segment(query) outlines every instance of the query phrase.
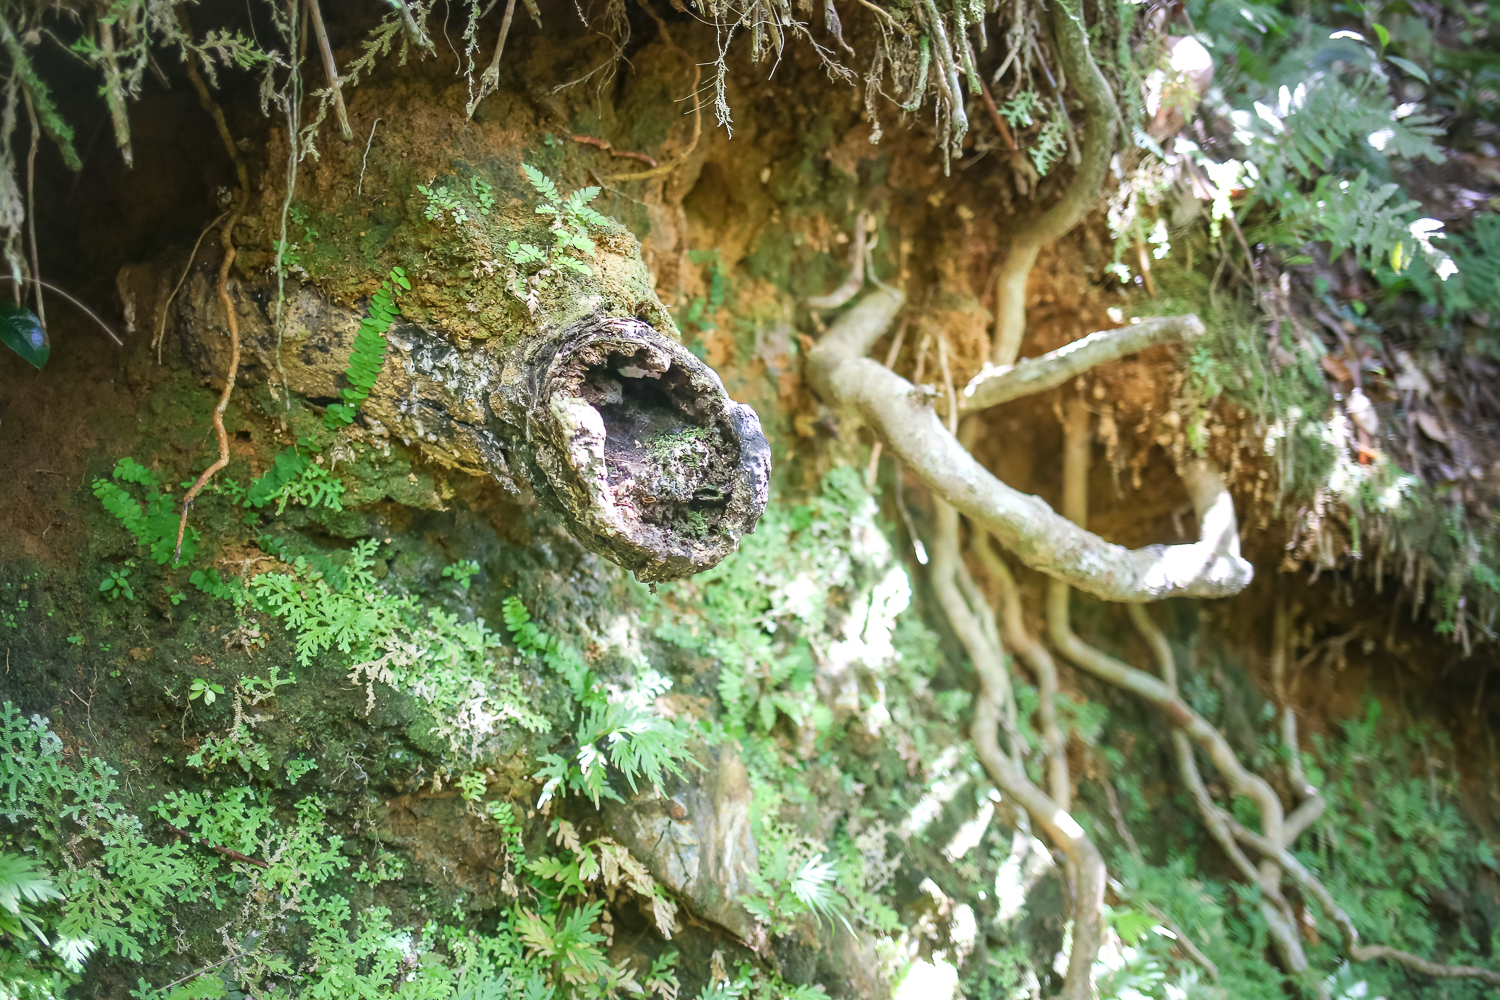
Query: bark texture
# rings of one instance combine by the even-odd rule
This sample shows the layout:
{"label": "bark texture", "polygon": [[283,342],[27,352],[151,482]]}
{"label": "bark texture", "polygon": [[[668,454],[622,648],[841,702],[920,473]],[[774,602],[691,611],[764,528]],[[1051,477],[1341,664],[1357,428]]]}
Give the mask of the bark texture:
{"label": "bark texture", "polygon": [[[771,455],[755,411],[730,399],[716,373],[672,338],[636,314],[666,317],[653,295],[627,312],[608,295],[570,297],[571,308],[545,312],[537,321],[502,326],[487,341],[453,337],[430,325],[400,321],[387,332],[388,352],[378,383],[361,407],[355,437],[397,437],[444,466],[475,475],[491,475],[512,490],[526,484],[544,507],[558,516],[580,543],[651,582],[674,580],[705,570],[735,551],[743,534],[753,530],[767,502]],[[337,397],[362,313],[329,301],[309,284],[289,290],[285,328],[279,339],[265,304],[275,292],[246,282],[230,283],[247,356],[241,384],[259,378],[318,404]],[[176,316],[185,349],[207,373],[223,373],[222,315],[205,281],[195,279]]]}

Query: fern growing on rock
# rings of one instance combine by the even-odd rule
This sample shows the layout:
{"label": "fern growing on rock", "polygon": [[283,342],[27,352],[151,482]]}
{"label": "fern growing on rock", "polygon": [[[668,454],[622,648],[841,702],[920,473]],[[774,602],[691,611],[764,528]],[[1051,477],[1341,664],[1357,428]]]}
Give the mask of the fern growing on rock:
{"label": "fern growing on rock", "polygon": [[325,425],[334,430],[352,423],[360,405],[369,395],[377,380],[384,361],[387,345],[386,335],[401,314],[396,299],[401,290],[410,290],[410,282],[402,268],[396,267],[371,297],[368,315],[361,321],[345,375],[349,385],[340,390],[341,401],[329,405],[324,416]]}

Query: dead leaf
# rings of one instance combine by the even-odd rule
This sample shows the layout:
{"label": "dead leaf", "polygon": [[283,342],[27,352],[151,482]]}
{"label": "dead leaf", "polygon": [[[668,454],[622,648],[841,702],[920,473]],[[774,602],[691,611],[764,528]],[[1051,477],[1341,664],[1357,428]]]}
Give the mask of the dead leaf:
{"label": "dead leaf", "polygon": [[1433,440],[1441,443],[1448,444],[1450,439],[1449,435],[1438,420],[1432,415],[1424,411],[1418,411],[1413,415],[1416,423],[1426,436]]}
{"label": "dead leaf", "polygon": [[128,654],[132,660],[139,661],[145,659],[151,652],[151,648],[134,647],[128,650]]}
{"label": "dead leaf", "polygon": [[1320,359],[1320,364],[1324,369],[1335,381],[1344,382],[1354,381],[1348,368],[1340,359],[1332,355],[1325,354]]}

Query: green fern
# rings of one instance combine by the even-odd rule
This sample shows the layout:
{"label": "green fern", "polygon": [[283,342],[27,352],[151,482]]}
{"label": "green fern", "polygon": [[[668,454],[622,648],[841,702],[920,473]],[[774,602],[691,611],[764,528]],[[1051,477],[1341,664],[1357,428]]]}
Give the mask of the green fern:
{"label": "green fern", "polygon": [[[155,491],[160,478],[132,458],[126,457],[118,461],[109,479],[99,478],[94,480],[92,491],[101,504],[150,554],[158,564],[165,564],[173,558],[180,519],[180,515],[170,494]],[[198,530],[190,526],[184,532],[181,551],[182,558],[191,559],[196,552],[200,538]],[[146,487],[147,493],[142,501],[110,479]]]}
{"label": "green fern", "polygon": [[377,380],[384,361],[387,345],[386,334],[401,314],[396,300],[402,290],[410,290],[411,286],[403,268],[392,268],[389,279],[382,283],[371,298],[368,313],[361,321],[345,373],[349,385],[340,391],[342,401],[330,405],[325,412],[324,422],[331,429],[336,429],[352,423],[360,405],[369,395]]}
{"label": "green fern", "polygon": [[1400,186],[1393,182],[1376,185],[1366,172],[1361,171],[1355,178],[1346,180],[1330,175],[1319,176],[1310,194],[1290,196],[1281,203],[1284,216],[1309,227],[1311,238],[1330,243],[1334,257],[1351,249],[1361,265],[1373,269],[1412,242],[1411,223],[1414,209],[1420,208],[1418,201],[1400,198]]}
{"label": "green fern", "polygon": [[50,943],[40,918],[26,903],[36,904],[62,899],[62,895],[50,878],[32,859],[6,852],[0,852],[0,932],[20,937],[28,933],[35,936],[44,947]]}
{"label": "green fern", "polygon": [[578,749],[572,761],[552,752],[541,756],[542,766],[534,776],[544,781],[539,803],[547,802],[565,789],[586,795],[597,808],[602,798],[624,801],[608,784],[608,765],[614,765],[635,792],[640,778],[658,786],[666,774],[684,775],[679,762],[693,760],[686,746],[686,734],[643,706],[623,701],[607,702],[601,686],[575,649],[539,629],[521,600],[510,597],[503,604],[504,620],[519,651],[538,656],[569,683],[570,690],[583,708],[576,738]]}
{"label": "green fern", "polygon": [[[168,927],[163,913],[168,902],[196,898],[196,873],[179,843],[160,848],[146,839],[139,819],[118,803],[114,769],[98,758],[74,753],[72,767],[65,758],[63,744],[39,715],[26,719],[7,701],[0,709],[0,815],[29,833],[28,841],[57,874],[56,890],[62,895],[50,950],[70,973],[79,973],[89,956],[99,950],[140,962],[147,946],[160,941]],[[32,893],[45,891],[32,882]]]}
{"label": "green fern", "polygon": [[553,181],[535,167],[523,163],[523,172],[541,200],[534,210],[536,214],[552,216],[551,228],[554,244],[550,253],[532,244],[512,240],[507,249],[513,264],[524,266],[539,263],[552,267],[566,269],[585,276],[593,274],[585,259],[594,257],[598,249],[589,235],[589,227],[605,227],[609,220],[590,206],[602,191],[598,186],[577,189],[564,198]]}
{"label": "green fern", "polygon": [[252,484],[245,496],[245,506],[261,508],[273,502],[277,503],[277,515],[284,513],[287,504],[294,501],[313,508],[324,507],[336,511],[343,511],[341,499],[345,491],[343,483],[325,468],[295,448],[290,447],[278,453],[270,469]]}
{"label": "green fern", "polygon": [[540,629],[533,621],[527,608],[518,598],[510,597],[503,602],[502,609],[503,619],[518,649],[526,653],[538,656],[567,682],[574,698],[587,706],[603,704],[603,696],[593,681],[593,675],[576,650]]}

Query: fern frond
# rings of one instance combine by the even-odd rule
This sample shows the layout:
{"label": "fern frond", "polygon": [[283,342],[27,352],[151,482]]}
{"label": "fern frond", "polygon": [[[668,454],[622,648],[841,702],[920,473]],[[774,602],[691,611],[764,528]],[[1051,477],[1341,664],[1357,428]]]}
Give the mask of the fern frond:
{"label": "fern frond", "polygon": [[526,177],[539,196],[547,201],[554,202],[558,201],[560,197],[555,183],[538,169],[528,164],[523,164],[522,167]]}

